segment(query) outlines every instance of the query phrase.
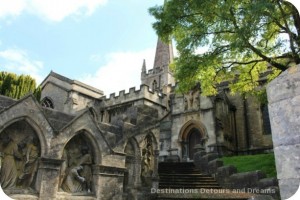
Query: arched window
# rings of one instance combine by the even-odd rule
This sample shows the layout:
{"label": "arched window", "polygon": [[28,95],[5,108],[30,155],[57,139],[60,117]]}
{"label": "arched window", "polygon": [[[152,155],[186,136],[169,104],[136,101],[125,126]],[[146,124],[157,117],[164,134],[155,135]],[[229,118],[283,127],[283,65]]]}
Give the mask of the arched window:
{"label": "arched window", "polygon": [[153,91],[157,89],[157,83],[155,79],[152,84],[152,89]]}
{"label": "arched window", "polygon": [[54,105],[52,101],[49,97],[45,97],[42,101],[41,104],[44,108],[45,107],[49,108],[54,109]]}

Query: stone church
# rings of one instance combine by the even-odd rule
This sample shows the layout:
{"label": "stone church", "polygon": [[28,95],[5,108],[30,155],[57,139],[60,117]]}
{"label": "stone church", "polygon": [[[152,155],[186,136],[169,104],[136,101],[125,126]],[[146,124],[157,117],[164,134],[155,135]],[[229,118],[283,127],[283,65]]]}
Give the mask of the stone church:
{"label": "stone church", "polygon": [[40,103],[31,94],[18,100],[0,96],[0,163],[1,169],[0,180],[2,188],[7,195],[15,199],[101,199],[106,200],[117,199],[147,199],[150,189],[158,187],[159,180],[158,171],[158,164],[162,162],[193,162],[193,156],[198,146],[204,147],[207,152],[214,152],[220,155],[248,154],[272,150],[272,141],[267,106],[261,104],[254,98],[250,97],[246,99],[238,95],[231,95],[225,81],[220,87],[218,95],[207,97],[201,95],[201,86],[197,85],[189,93],[183,94],[176,93],[176,81],[169,66],[173,59],[173,50],[171,44],[166,44],[158,39],[153,69],[147,70],[146,61],[142,64],[140,88],[130,88],[127,94],[124,89],[117,94],[104,95],[103,91],[51,71],[41,84],[42,92]]}

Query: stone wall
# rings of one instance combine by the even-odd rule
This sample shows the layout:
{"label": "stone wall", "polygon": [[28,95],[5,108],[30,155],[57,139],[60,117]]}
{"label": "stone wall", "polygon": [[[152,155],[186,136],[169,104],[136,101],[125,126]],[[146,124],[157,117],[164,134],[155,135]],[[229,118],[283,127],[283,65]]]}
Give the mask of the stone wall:
{"label": "stone wall", "polygon": [[298,189],[300,181],[300,141],[300,99],[300,65],[292,67],[285,71],[268,85],[267,89],[269,105],[269,113],[271,122],[272,134],[276,164],[277,172],[277,177],[279,180],[279,184],[281,196],[282,199],[286,199],[292,196]]}

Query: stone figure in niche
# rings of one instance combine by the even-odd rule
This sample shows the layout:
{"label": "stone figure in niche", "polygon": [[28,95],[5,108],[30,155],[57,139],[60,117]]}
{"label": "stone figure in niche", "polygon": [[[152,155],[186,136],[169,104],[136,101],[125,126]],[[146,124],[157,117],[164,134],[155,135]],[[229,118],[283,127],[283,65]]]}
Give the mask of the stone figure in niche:
{"label": "stone figure in niche", "polygon": [[152,176],[153,170],[153,150],[152,140],[150,135],[147,135],[144,140],[144,144],[145,144],[143,149],[142,150],[142,154],[141,173],[141,177],[143,184],[148,184],[147,178]]}
{"label": "stone figure in niche", "polygon": [[200,96],[199,95],[195,95],[194,100],[194,107],[193,105],[194,109],[199,109],[200,105]]}
{"label": "stone figure in niche", "polygon": [[67,192],[74,193],[83,191],[83,185],[85,181],[85,178],[80,175],[80,172],[82,172],[83,168],[82,166],[75,166],[71,168],[70,168],[65,179],[63,184],[62,185],[62,189]]}
{"label": "stone figure in niche", "polygon": [[188,102],[187,98],[184,98],[184,109],[185,111],[188,110]]}
{"label": "stone figure in niche", "polygon": [[0,182],[3,189],[8,190],[13,189],[13,191],[20,190],[30,192],[34,189],[36,176],[38,169],[38,160],[40,156],[40,145],[39,140],[33,128],[27,122],[23,121],[19,121],[9,126],[1,133],[0,138],[0,151],[2,155],[2,168],[0,174]]}
{"label": "stone figure in niche", "polygon": [[83,155],[79,162],[79,165],[83,167],[82,171],[82,175],[85,179],[83,190],[89,192],[91,192],[92,188],[92,171],[91,167],[92,163],[92,159],[91,154],[90,154],[88,149],[87,148],[83,148],[82,151],[82,155]]}
{"label": "stone figure in niche", "polygon": [[92,192],[92,170],[91,165],[92,167],[93,161],[92,156],[90,152],[90,148],[82,136],[78,135],[70,141],[67,145],[65,149],[62,157],[65,161],[62,166],[61,171],[60,178],[61,178],[60,182],[60,186],[63,191],[70,193],[88,193]]}
{"label": "stone figure in niche", "polygon": [[22,154],[18,151],[18,146],[14,140],[8,136],[5,136],[2,140],[2,148],[3,159],[1,168],[0,181],[2,189],[6,189],[15,188],[17,183],[18,177],[18,171],[16,161],[16,159],[22,160]]}
{"label": "stone figure in niche", "polygon": [[21,174],[19,177],[18,183],[19,182],[20,182],[22,187],[25,188],[29,188],[32,183],[34,178],[37,171],[38,161],[39,154],[38,139],[34,137],[30,136],[29,138],[29,142],[26,145],[26,149],[24,159],[25,160],[24,163]]}

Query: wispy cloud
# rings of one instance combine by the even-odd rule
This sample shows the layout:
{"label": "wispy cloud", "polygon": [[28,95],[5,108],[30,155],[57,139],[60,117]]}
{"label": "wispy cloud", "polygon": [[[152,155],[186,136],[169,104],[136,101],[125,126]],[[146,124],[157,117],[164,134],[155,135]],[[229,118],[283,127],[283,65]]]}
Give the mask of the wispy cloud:
{"label": "wispy cloud", "polygon": [[[141,51],[135,52],[119,52],[111,53],[105,56],[106,64],[100,66],[95,74],[87,74],[78,79],[85,83],[93,86],[104,91],[106,95],[108,95],[115,92],[117,96],[119,91],[124,90],[128,91],[129,88],[134,87],[139,88],[141,82],[140,78],[143,59],[146,59],[146,64],[148,69],[152,68],[154,59],[155,49],[146,49]],[[91,59],[93,61],[101,59],[101,56],[93,55],[92,54]]]}
{"label": "wispy cloud", "polygon": [[34,78],[36,79],[37,83],[41,82],[43,78],[40,74],[41,71],[43,67],[43,62],[35,60],[30,58],[28,54],[25,50],[14,48],[16,49],[9,49],[2,51],[0,51],[0,64],[2,69],[3,67],[5,71],[12,71],[19,74],[23,74],[30,75]]}
{"label": "wispy cloud", "polygon": [[33,14],[51,21],[57,21],[55,22],[61,21],[68,16],[74,15],[77,16],[86,16],[90,15],[100,6],[106,4],[108,0],[8,0],[0,0],[0,19],[8,16],[17,16],[24,12],[27,12]]}

